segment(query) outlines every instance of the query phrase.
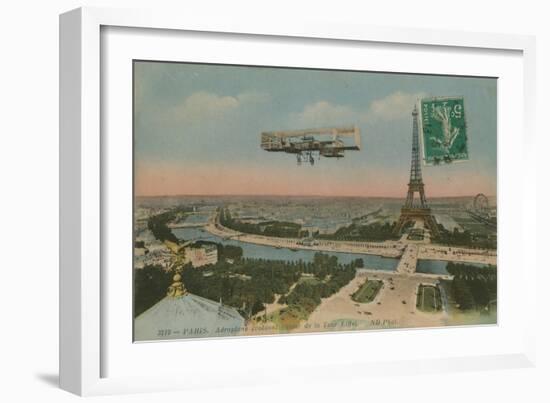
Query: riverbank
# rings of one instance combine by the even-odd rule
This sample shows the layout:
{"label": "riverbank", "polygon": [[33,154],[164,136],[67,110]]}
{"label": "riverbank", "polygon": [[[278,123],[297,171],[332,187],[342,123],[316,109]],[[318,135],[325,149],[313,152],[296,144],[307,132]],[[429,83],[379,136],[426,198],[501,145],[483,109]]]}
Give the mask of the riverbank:
{"label": "riverbank", "polygon": [[[330,253],[348,253],[370,255],[392,258],[400,258],[409,244],[402,241],[368,242],[334,241],[320,240],[314,245],[305,245],[300,243],[298,239],[269,237],[260,235],[242,233],[225,227],[211,219],[204,228],[209,233],[225,239],[232,239],[253,244],[278,248],[287,248],[293,250],[306,250]],[[496,265],[497,261],[496,251],[449,247],[441,245],[428,244],[419,245],[417,259],[430,260],[435,260]]]}
{"label": "riverbank", "polygon": [[319,240],[317,245],[304,245],[299,243],[300,239],[270,237],[259,235],[238,232],[222,226],[218,223],[209,222],[204,228],[207,232],[222,238],[234,239],[239,241],[278,248],[298,249],[325,252],[350,253],[357,254],[375,255],[383,257],[396,258],[400,257],[406,245],[393,242],[372,243],[368,242],[355,242],[333,241]]}

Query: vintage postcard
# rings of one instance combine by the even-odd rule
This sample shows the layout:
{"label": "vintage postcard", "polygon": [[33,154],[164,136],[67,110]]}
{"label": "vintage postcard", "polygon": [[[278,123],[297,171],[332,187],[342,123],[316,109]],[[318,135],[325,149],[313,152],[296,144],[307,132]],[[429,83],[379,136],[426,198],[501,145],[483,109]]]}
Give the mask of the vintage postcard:
{"label": "vintage postcard", "polygon": [[497,324],[497,79],[491,78],[168,62],[135,60],[133,66],[134,210],[133,303],[134,341],[139,341],[351,331],[489,324]]}

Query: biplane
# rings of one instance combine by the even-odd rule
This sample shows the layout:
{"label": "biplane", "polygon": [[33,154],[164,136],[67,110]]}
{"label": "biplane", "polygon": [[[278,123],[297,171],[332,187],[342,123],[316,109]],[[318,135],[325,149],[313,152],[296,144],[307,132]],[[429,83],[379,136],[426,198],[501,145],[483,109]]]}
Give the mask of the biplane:
{"label": "biplane", "polygon": [[308,162],[314,166],[315,157],[338,158],[343,158],[345,150],[360,150],[360,129],[354,126],[348,127],[341,127],[310,129],[286,131],[261,132],[261,148],[270,152],[283,152],[296,155],[298,166],[303,162]]}

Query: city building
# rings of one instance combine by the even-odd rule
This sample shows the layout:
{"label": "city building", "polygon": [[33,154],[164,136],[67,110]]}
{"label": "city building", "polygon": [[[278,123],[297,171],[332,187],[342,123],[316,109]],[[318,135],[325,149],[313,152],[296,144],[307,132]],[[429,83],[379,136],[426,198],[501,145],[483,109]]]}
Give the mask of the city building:
{"label": "city building", "polygon": [[185,262],[190,263],[195,267],[200,267],[217,263],[218,259],[218,255],[217,246],[212,244],[205,244],[200,246],[196,245],[192,245],[185,248]]}

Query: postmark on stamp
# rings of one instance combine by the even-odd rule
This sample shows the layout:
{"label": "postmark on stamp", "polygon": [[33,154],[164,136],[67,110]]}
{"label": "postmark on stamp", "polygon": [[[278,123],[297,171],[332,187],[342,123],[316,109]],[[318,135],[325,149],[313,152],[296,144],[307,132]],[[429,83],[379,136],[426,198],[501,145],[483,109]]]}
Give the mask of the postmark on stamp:
{"label": "postmark on stamp", "polygon": [[437,165],[443,163],[450,163],[469,159],[468,148],[468,142],[463,97],[435,97],[421,99],[421,114],[423,150],[423,156],[424,164],[429,165]]}

